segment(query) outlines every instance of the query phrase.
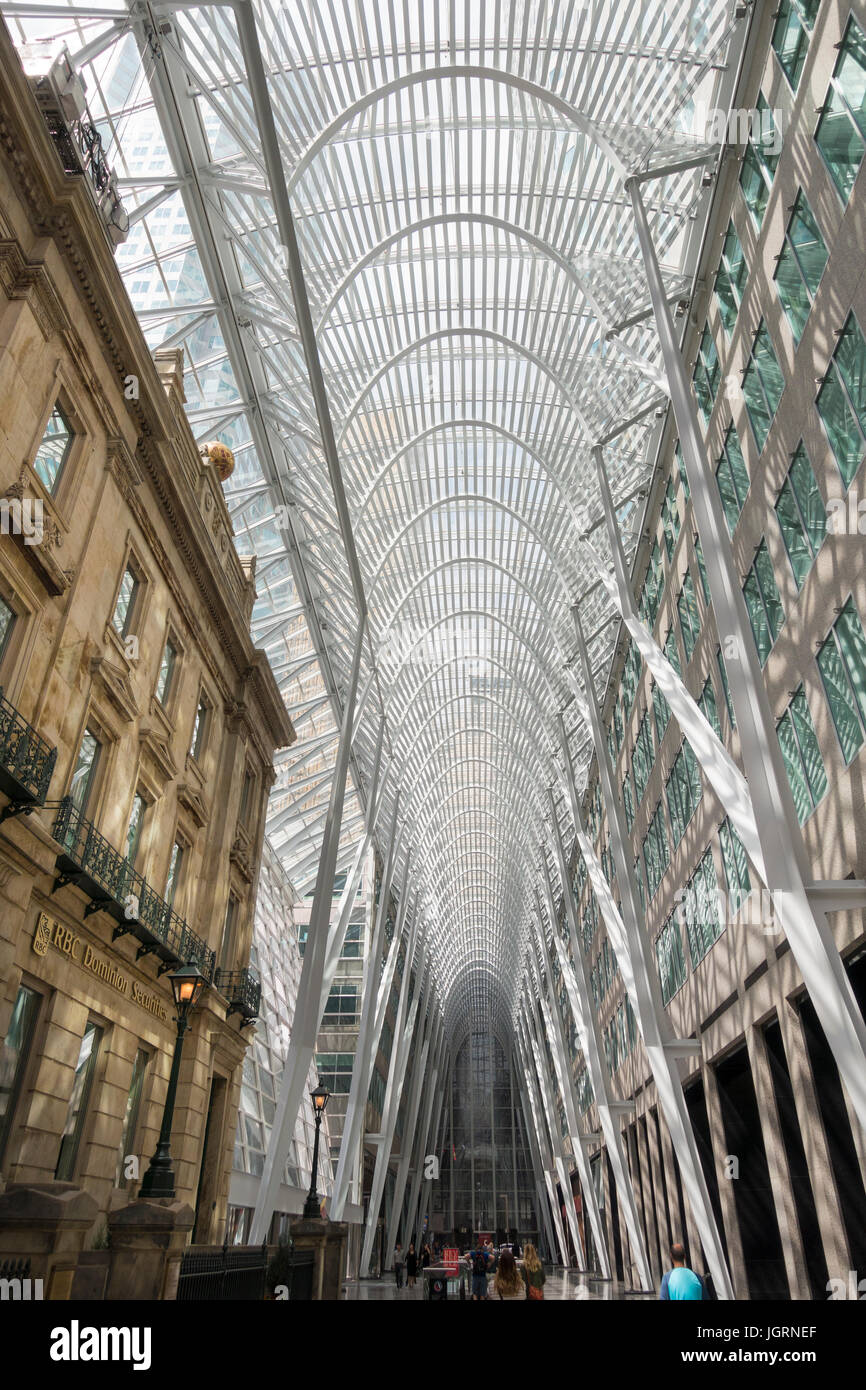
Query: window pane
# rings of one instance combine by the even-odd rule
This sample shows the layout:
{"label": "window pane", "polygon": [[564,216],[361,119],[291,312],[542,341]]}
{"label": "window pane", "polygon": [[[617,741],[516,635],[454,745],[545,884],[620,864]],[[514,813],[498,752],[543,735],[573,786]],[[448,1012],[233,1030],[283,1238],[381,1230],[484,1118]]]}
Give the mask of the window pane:
{"label": "window pane", "polygon": [[146,1051],[139,1049],[135,1057],[124,1117],[122,1134],[117,1157],[115,1183],[116,1187],[125,1187],[128,1181],[124,1172],[125,1160],[134,1152],[133,1147],[135,1140],[145,1075],[149,1057]]}
{"label": "window pane", "polygon": [[1,660],[5,650],[15,622],[16,616],[12,608],[0,597],[0,658]]}
{"label": "window pane", "polygon": [[165,704],[171,689],[176,659],[176,649],[170,640],[165,643],[157,685],[157,697],[161,703]]}
{"label": "window pane", "polygon": [[798,449],[788,477],[778,497],[775,509],[798,589],[802,586],[826,534],[826,513],[810,463],[801,444]]}
{"label": "window pane", "polygon": [[808,35],[791,0],[782,0],[772,38],[772,47],[776,52],[781,66],[793,90],[796,91],[804,64],[808,48]]}
{"label": "window pane", "polygon": [[73,1081],[73,1085],[62,1135],[55,1177],[59,1181],[71,1181],[73,1177],[91,1089],[102,1030],[92,1023],[88,1023],[81,1043]]}
{"label": "window pane", "polygon": [[729,529],[732,535],[749,490],[749,477],[736,430],[732,424],[727,431],[717,472],[717,478],[724,510]]}
{"label": "window pane", "polygon": [[124,572],[113,617],[113,626],[120,636],[126,636],[131,625],[139,582],[132,569],[128,565]]}
{"label": "window pane", "polygon": [[34,990],[22,986],[18,989],[6,1035],[0,1055],[0,1161],[8,1140],[12,1122],[12,1117],[29,1051],[40,997]]}
{"label": "window pane", "polygon": [[55,404],[33,463],[33,469],[49,493],[53,493],[59,480],[64,465],[68,457],[74,436],[71,426],[59,405]]}
{"label": "window pane", "polygon": [[134,866],[139,848],[142,827],[146,805],[144,798],[140,793],[136,793],[133,801],[127,834],[127,847],[126,856],[130,864]]}
{"label": "window pane", "polygon": [[89,729],[84,734],[70,788],[69,794],[75,806],[83,815],[86,811],[92,789],[101,744]]}

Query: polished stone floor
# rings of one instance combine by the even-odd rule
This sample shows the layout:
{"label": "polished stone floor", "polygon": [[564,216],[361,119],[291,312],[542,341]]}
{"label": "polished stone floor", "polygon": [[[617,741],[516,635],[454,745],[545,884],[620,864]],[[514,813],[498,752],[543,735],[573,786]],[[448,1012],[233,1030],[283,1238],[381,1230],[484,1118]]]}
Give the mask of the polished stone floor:
{"label": "polished stone floor", "polygon": [[[579,1300],[600,1301],[651,1298],[655,1295],[640,1294],[626,1289],[622,1283],[604,1281],[559,1268],[547,1271],[544,1298],[556,1301]],[[387,1274],[380,1280],[375,1279],[347,1282],[344,1286],[344,1297],[350,1301],[424,1301],[423,1281],[419,1278],[414,1288],[404,1286],[397,1290],[392,1272]]]}

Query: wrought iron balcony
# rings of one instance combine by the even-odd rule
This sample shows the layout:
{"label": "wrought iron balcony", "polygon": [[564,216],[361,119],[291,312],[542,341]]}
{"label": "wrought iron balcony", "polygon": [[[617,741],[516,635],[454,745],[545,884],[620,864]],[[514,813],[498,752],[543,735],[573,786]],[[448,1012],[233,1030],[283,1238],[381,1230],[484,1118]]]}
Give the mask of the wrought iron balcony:
{"label": "wrought iron balcony", "polygon": [[85,917],[96,911],[105,911],[117,921],[113,939],[128,933],[140,940],[137,959],[151,952],[161,959],[160,975],[180,962],[195,961],[208,981],[213,979],[215,954],[188,925],[78,809],[69,796],[62,801],[52,833],[63,849],[56,862],[60,872],[54,890],[72,881],[91,898],[84,912]]}
{"label": "wrought iron balcony", "polygon": [[228,1016],[235,1012],[240,1012],[246,1022],[250,1022],[258,1017],[261,999],[261,983],[254,971],[246,968],[238,971],[217,970],[214,981],[215,986],[229,1002]]}
{"label": "wrought iron balcony", "polygon": [[0,822],[17,814],[27,814],[45,802],[56,760],[57,750],[42,739],[5,697],[0,686],[0,788],[9,799],[9,803],[0,814]]}

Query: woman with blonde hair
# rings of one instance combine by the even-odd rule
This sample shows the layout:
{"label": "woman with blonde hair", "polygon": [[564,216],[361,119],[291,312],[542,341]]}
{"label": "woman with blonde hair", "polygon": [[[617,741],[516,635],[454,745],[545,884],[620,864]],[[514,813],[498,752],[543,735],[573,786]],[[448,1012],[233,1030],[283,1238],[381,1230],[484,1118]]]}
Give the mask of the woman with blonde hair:
{"label": "woman with blonde hair", "polygon": [[501,1300],[513,1300],[525,1297],[524,1284],[519,1270],[513,1255],[510,1250],[506,1249],[501,1253],[493,1285],[494,1296]]}
{"label": "woman with blonde hair", "polygon": [[533,1244],[527,1243],[524,1249],[524,1259],[522,1271],[523,1279],[526,1289],[526,1298],[534,1301],[543,1300],[544,1296],[543,1289],[545,1281],[545,1272],[541,1261]]}

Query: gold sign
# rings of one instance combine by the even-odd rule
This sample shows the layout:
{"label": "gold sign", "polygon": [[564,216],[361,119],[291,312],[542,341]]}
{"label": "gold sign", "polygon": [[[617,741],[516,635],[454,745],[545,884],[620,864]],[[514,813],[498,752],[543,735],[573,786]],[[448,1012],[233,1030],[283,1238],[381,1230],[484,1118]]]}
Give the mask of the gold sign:
{"label": "gold sign", "polygon": [[41,912],[38,920],[32,943],[33,952],[45,957],[50,946],[92,973],[119,993],[132,1000],[162,1021],[168,1021],[168,1014],[164,1003],[157,995],[149,993],[136,980],[131,980],[105,957],[96,953],[88,942],[58,921]]}

